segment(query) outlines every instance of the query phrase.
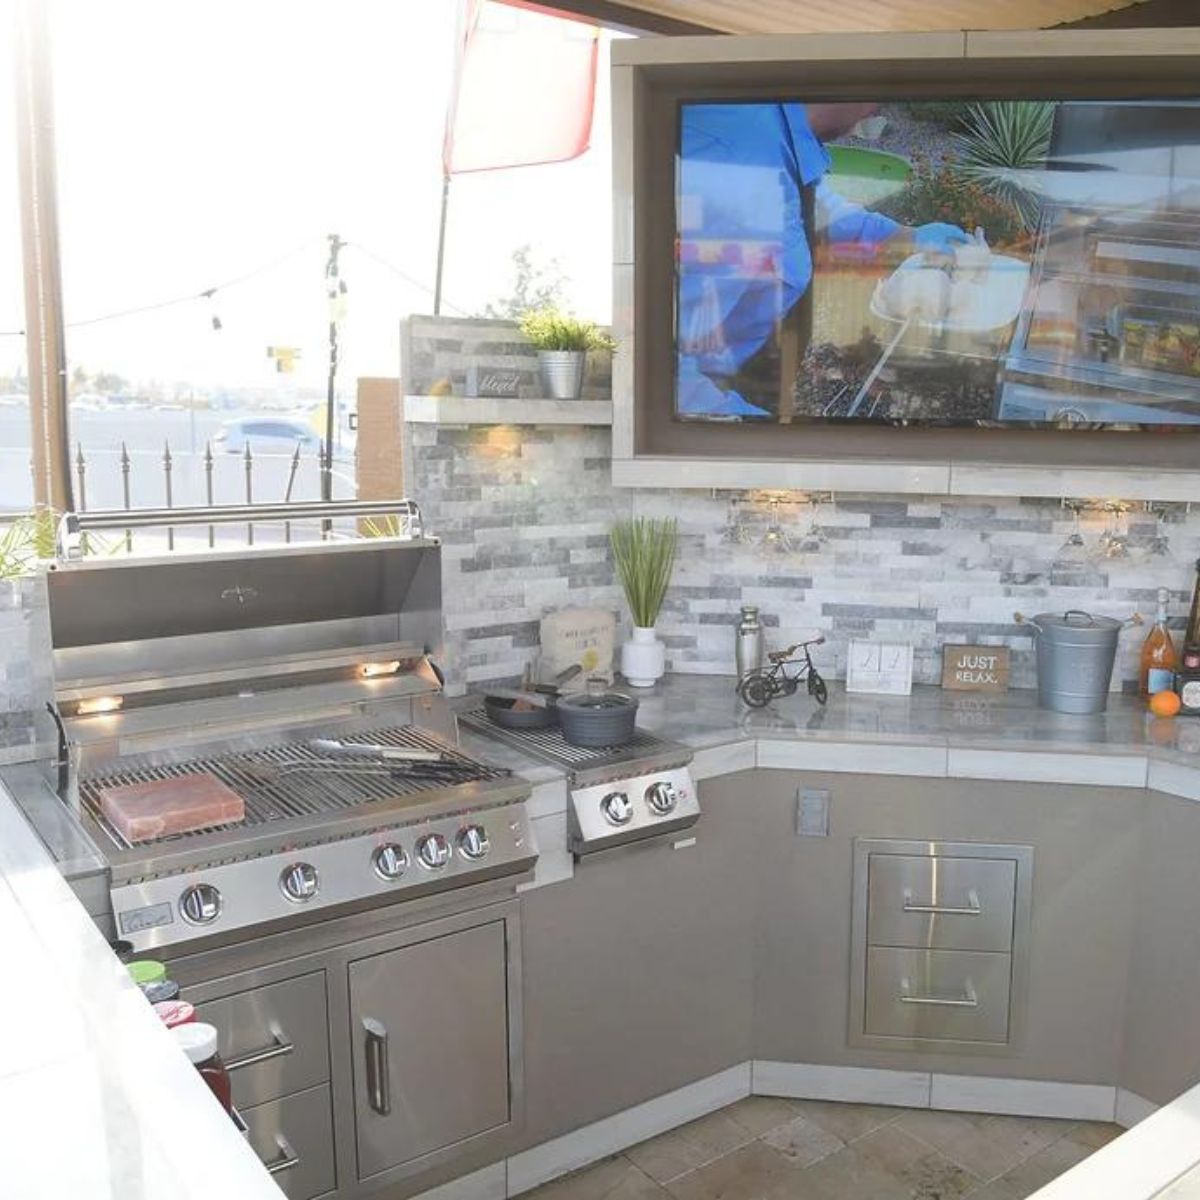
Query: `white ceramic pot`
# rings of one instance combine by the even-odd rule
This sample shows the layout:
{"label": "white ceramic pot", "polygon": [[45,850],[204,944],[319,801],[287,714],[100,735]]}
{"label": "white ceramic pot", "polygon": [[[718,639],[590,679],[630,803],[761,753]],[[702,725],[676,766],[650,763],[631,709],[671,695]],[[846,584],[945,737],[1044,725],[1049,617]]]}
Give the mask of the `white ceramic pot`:
{"label": "white ceramic pot", "polygon": [[630,640],[623,643],[621,650],[621,673],[632,687],[650,688],[661,678],[665,669],[665,645],[657,638],[654,627],[635,627]]}
{"label": "white ceramic pot", "polygon": [[581,397],[585,360],[585,351],[539,351],[538,356],[542,381],[549,398],[564,400],[575,400]]}

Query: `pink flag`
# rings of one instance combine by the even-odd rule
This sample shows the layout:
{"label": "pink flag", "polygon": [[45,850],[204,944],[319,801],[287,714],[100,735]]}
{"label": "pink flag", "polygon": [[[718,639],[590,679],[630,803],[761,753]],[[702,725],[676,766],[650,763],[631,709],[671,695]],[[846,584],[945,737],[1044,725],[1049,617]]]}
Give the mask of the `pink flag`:
{"label": "pink flag", "polygon": [[589,145],[597,74],[599,29],[593,25],[556,15],[541,5],[519,1],[464,0],[463,20],[460,29],[456,73],[444,135],[443,162],[445,175],[561,161],[581,155]]}

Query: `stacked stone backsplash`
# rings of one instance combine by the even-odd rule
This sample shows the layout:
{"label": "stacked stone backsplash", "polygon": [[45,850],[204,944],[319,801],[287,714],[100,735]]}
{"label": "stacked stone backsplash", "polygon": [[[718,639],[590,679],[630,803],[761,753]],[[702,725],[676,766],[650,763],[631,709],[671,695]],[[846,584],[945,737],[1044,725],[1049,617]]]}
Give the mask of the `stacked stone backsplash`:
{"label": "stacked stone backsplash", "polygon": [[452,693],[485,681],[514,678],[536,660],[540,619],[545,612],[569,606],[601,606],[617,610],[620,594],[609,557],[607,535],[612,522],[628,503],[610,487],[609,431],[595,428],[444,427],[411,424],[408,429],[413,467],[413,496],[421,502],[428,528],[443,540],[443,596],[448,684]]}
{"label": "stacked stone backsplash", "polygon": [[[681,530],[680,560],[659,624],[671,671],[730,674],[734,669],[732,628],[743,603],[760,606],[772,648],[820,631],[828,639],[817,655],[823,672],[842,679],[850,638],[912,642],[917,683],[940,682],[940,647],[947,642],[1006,644],[1013,650],[1012,684],[1021,688],[1035,685],[1034,644],[1013,614],[1082,609],[1125,617],[1138,609],[1150,620],[1159,586],[1170,589],[1173,626],[1184,625],[1200,547],[1200,512],[1170,504],[1163,522],[1171,558],[1148,557],[1157,519],[1138,504],[1127,513],[1129,560],[1093,560],[1067,571],[1054,565],[1074,521],[1058,500],[841,495],[815,510],[820,546],[815,552],[768,553],[761,544],[773,517],[768,497],[760,494],[617,490],[610,485],[611,437],[607,429],[566,426],[443,427],[409,424],[413,494],[422,504],[429,529],[443,537],[448,669],[453,690],[515,676],[536,659],[540,617],[560,607],[602,605],[615,610],[625,634],[629,622],[606,542],[611,521],[625,515],[676,516]],[[405,324],[403,393],[462,392],[470,362],[492,367],[523,365],[522,394],[537,395],[536,357],[511,322],[414,317]],[[1122,636],[1113,689],[1135,686],[1142,631]],[[792,542],[804,543],[815,515],[811,505],[787,503],[776,512]],[[1109,520],[1101,510],[1088,510],[1081,523],[1089,549],[1095,547]],[[602,356],[584,396],[608,398],[608,365]]]}
{"label": "stacked stone backsplash", "polygon": [[[473,366],[479,371],[517,371],[519,397],[542,398],[546,394],[540,382],[537,350],[525,339],[514,321],[497,319],[412,316],[401,322],[401,384],[404,395],[468,395],[468,369]],[[611,400],[611,357],[610,353],[588,353],[581,399]]]}

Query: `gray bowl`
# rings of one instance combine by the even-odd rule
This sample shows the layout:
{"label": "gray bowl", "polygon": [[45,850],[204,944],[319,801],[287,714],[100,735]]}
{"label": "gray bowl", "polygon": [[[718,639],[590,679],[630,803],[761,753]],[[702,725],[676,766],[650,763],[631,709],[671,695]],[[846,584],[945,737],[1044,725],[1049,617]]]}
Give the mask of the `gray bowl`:
{"label": "gray bowl", "polygon": [[624,745],[632,740],[634,734],[638,700],[617,692],[607,692],[599,695],[577,694],[561,697],[557,704],[559,725],[566,741],[574,745],[593,748]]}

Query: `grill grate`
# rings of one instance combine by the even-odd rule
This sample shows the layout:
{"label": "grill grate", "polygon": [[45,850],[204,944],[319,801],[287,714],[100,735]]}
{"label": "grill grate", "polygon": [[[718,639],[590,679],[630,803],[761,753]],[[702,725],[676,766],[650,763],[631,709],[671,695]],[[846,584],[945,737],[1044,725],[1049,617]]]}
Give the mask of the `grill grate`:
{"label": "grill grate", "polygon": [[428,732],[411,726],[375,730],[341,737],[346,744],[369,743],[439,751],[454,768],[433,772],[418,765],[408,770],[395,764],[388,774],[378,774],[371,760],[339,759],[336,764],[304,742],[286,743],[260,749],[169,764],[143,764],[132,758],[114,770],[80,779],[79,790],[82,804],[105,833],[122,849],[134,848],[102,815],[99,792],[105,787],[165,780],[210,772],[240,795],[245,803],[245,819],[232,825],[211,826],[137,844],[138,847],[199,837],[232,828],[246,828],[289,819],[353,809],[367,803],[426,792],[452,785],[506,778],[510,772],[477,762]]}
{"label": "grill grate", "polygon": [[663,740],[637,728],[630,742],[614,747],[580,747],[567,742],[560,729],[555,727],[541,730],[508,730],[495,725],[487,716],[483,707],[460,713],[460,721],[485,735],[508,743],[546,762],[574,769],[601,767],[627,759],[639,752],[657,752],[664,748]]}

